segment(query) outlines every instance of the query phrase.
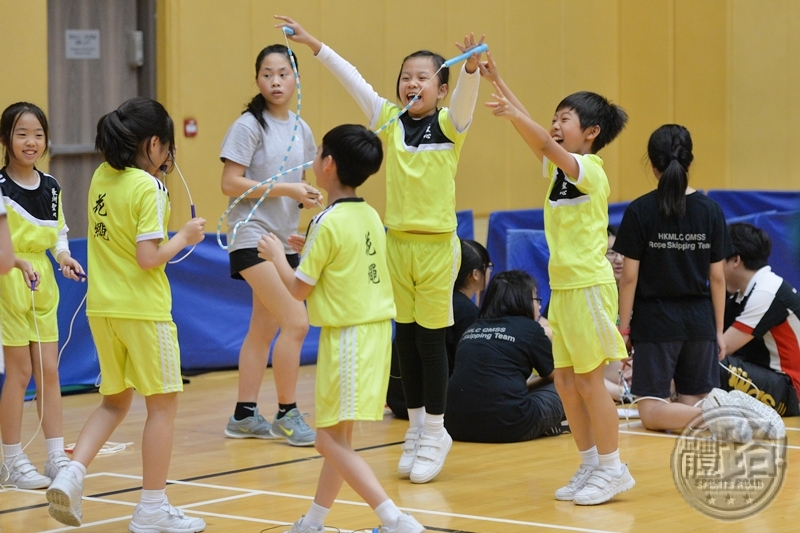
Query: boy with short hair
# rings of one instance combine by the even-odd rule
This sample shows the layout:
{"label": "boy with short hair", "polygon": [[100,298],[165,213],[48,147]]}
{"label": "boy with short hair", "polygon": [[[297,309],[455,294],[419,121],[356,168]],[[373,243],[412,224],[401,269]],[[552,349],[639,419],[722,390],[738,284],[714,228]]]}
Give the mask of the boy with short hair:
{"label": "boy with short hair", "polygon": [[552,293],[548,318],[553,331],[553,348],[556,388],[561,397],[572,434],[581,455],[581,465],[568,484],[555,492],[556,499],[571,501],[580,505],[600,504],[633,487],[636,483],[619,457],[617,410],[604,385],[604,368],[607,363],[628,357],[625,344],[616,326],[618,298],[612,266],[606,259],[609,185],[602,159],[594,154],[620,134],[627,121],[626,112],[598,94],[587,92],[574,93],[559,102],[549,132],[533,120],[499,75],[491,56],[487,54],[488,60],[480,65],[482,75],[494,84],[494,101],[486,103],[494,115],[510,120],[519,134],[542,162],[544,176],[551,180],[544,208],[546,238],[551,252],[549,270]]}
{"label": "boy with short hair", "polygon": [[729,354],[721,362],[730,371],[721,373],[721,388],[729,391],[735,388],[754,396],[757,391],[739,376],[745,375],[760,391],[756,397],[783,416],[799,416],[798,395],[800,388],[800,297],[794,288],[772,271],[767,262],[773,247],[768,233],[750,224],[735,223],[728,226],[735,252],[722,263],[728,290],[734,294],[727,301],[724,340]]}
{"label": "boy with short hair", "polygon": [[292,526],[290,533],[323,533],[325,519],[344,480],[374,509],[382,524],[380,533],[419,533],[425,530],[413,517],[401,512],[384,491],[371,468],[352,447],[353,422],[357,420],[382,420],[389,375],[392,327],[390,322],[395,316],[393,293],[386,260],[386,237],[383,225],[376,211],[356,195],[356,188],[380,168],[383,153],[380,139],[365,127],[357,125],[341,125],[328,132],[323,139],[313,165],[318,185],[328,193],[329,206],[312,219],[297,271],[293,271],[286,260],[283,245],[273,234],[262,236],[257,247],[261,257],[272,262],[290,293],[298,300],[307,299],[310,324],[321,327],[315,392],[317,436],[315,447],[324,458],[315,498],[308,512]]}

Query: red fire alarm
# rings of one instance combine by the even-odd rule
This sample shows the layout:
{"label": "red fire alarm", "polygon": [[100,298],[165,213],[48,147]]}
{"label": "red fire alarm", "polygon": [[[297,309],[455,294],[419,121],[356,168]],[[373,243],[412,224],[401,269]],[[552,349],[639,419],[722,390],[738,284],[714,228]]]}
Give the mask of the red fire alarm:
{"label": "red fire alarm", "polygon": [[195,137],[198,132],[198,126],[196,120],[192,118],[188,118],[184,120],[184,137]]}

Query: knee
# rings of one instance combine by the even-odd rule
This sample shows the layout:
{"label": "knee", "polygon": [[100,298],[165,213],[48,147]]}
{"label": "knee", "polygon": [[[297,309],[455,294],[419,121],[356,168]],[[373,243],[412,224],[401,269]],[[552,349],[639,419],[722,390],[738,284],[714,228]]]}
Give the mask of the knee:
{"label": "knee", "polygon": [[121,394],[104,397],[101,406],[104,410],[112,414],[112,416],[118,417],[122,417],[126,416],[131,404],[132,396],[122,392]]}
{"label": "knee", "polygon": [[281,335],[286,335],[296,339],[303,340],[307,334],[309,329],[309,324],[307,316],[302,315],[295,318],[280,325]]}

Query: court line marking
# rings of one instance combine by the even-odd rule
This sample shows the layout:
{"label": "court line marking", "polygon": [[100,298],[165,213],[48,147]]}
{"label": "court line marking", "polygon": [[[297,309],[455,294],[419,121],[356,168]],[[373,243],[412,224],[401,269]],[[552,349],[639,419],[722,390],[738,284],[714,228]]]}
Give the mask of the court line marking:
{"label": "court line marking", "polygon": [[[243,493],[233,496],[181,505],[181,509],[192,509],[193,513],[200,515],[279,525],[291,525],[290,523],[232,515],[227,515],[199,510],[197,507],[237,499],[259,495],[263,495],[308,500],[313,500],[312,496],[299,495],[295,494],[227,486],[168,480],[168,484],[172,484],[232,491]],[[583,533],[616,533],[610,530],[603,530],[561,525],[464,514],[443,512],[418,508],[400,507],[401,510],[408,511],[419,514],[456,518],[485,522],[542,528]],[[135,507],[136,503],[84,496],[84,500]],[[109,472],[92,473],[92,477],[107,476],[141,481],[142,477],[133,475],[121,474]],[[130,519],[129,515],[124,517],[84,524],[86,527]],[[355,506],[368,507],[366,503],[337,499],[336,503]],[[74,530],[76,528],[68,527],[45,531],[41,533],[51,533]]]}
{"label": "court line marking", "polygon": [[[674,435],[662,433],[652,432],[641,432],[624,430],[620,429],[619,432],[620,434],[633,435],[637,435],[655,437],[677,439],[681,437],[680,435]],[[800,446],[786,444],[786,449],[793,449],[797,450],[800,449]],[[692,439],[697,440],[704,440],[706,439],[694,438]]]}

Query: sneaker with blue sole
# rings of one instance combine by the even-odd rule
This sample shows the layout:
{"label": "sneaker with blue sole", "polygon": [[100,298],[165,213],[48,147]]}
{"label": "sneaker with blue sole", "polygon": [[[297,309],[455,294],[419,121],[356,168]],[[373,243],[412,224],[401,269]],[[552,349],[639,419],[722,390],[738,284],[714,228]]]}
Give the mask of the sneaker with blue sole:
{"label": "sneaker with blue sole", "polygon": [[314,446],[316,437],[316,432],[307,425],[304,420],[305,415],[301,414],[297,408],[294,408],[289,411],[281,418],[276,415],[271,428],[271,433],[274,438],[284,438],[290,445],[299,447]]}

